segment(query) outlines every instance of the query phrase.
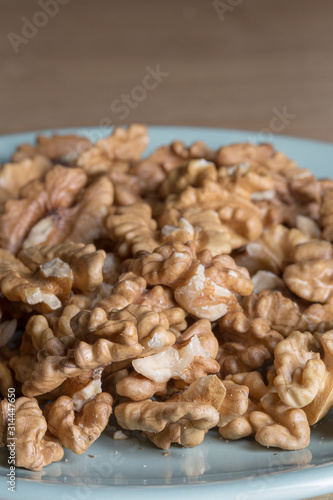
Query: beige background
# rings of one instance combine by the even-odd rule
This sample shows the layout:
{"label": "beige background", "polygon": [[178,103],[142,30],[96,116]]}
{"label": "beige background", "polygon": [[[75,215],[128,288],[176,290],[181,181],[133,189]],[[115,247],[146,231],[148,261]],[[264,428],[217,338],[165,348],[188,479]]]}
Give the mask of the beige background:
{"label": "beige background", "polygon": [[[136,121],[154,124],[211,126],[257,130],[268,129],[286,134],[332,141],[333,105],[333,38],[332,34],[333,2],[328,0],[219,0],[226,8],[218,14],[213,1],[195,0],[63,0],[58,13],[47,18],[45,26],[17,46],[18,54],[13,49],[13,36],[22,34],[26,22],[23,18],[45,22],[36,13],[42,9],[35,0],[0,0],[0,134],[46,128],[99,125],[102,121],[124,124]],[[131,110],[126,118],[122,119],[124,113],[110,110],[113,102],[142,84],[148,67],[157,66],[169,74]],[[282,124],[274,118],[284,110],[290,115]]]}

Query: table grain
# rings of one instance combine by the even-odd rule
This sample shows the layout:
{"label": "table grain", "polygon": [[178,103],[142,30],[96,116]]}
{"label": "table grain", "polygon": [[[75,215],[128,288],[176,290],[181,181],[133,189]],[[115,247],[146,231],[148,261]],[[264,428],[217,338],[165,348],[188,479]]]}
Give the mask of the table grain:
{"label": "table grain", "polygon": [[[124,124],[139,122],[154,124],[210,126],[280,133],[332,142],[333,105],[333,39],[332,34],[333,3],[329,0],[279,0],[226,0],[222,2],[197,0],[143,0],[139,2],[134,0],[60,0],[58,12],[41,16],[37,0],[0,0],[0,134],[47,128]],[[333,500],[331,493],[317,498],[321,500]],[[126,104],[127,95],[131,97],[130,104]]]}

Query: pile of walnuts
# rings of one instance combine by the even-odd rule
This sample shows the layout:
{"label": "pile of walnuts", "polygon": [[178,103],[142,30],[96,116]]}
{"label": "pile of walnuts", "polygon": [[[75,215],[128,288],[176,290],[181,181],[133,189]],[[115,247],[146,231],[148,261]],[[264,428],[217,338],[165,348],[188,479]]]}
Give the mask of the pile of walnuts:
{"label": "pile of walnuts", "polygon": [[[111,135],[92,144],[88,139],[74,136],[39,137],[35,146],[23,144],[0,170],[0,373],[0,442],[6,447],[10,412],[7,389],[15,388],[17,396],[15,407],[16,465],[34,470],[62,459],[64,446],[81,455],[103,433],[112,412],[123,430],[139,430],[159,448],[168,449],[173,442],[189,448],[200,444],[208,430],[216,427],[223,438],[236,439],[252,435],[260,445],[292,450],[308,446],[311,426],[323,417],[333,405],[333,180],[320,180],[268,144],[235,144],[211,151],[202,141],[187,147],[179,140],[155,150],[149,157],[141,158],[148,143],[147,127],[135,124],[126,129],[116,128]],[[16,331],[24,332],[18,341]]]}

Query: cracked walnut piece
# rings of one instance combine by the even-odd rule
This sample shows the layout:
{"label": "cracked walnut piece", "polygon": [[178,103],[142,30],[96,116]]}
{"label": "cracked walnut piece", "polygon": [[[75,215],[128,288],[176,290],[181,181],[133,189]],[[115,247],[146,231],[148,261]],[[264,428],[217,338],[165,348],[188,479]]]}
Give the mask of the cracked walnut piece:
{"label": "cracked walnut piece", "polygon": [[45,466],[53,462],[60,461],[63,457],[64,451],[58,440],[47,432],[47,423],[39,407],[36,399],[32,398],[20,397],[15,402],[15,429],[14,436],[8,436],[7,431],[9,411],[7,400],[1,401],[0,424],[0,435],[4,441],[4,445],[7,445],[7,438],[11,437],[15,437],[15,466],[22,467],[36,471],[40,471]]}
{"label": "cracked walnut piece", "polygon": [[44,413],[50,433],[59,439],[64,447],[70,449],[77,454],[83,454],[88,448],[100,435],[105,428],[107,424],[112,411],[112,397],[107,393],[100,393],[91,400],[85,403],[81,410],[75,414],[73,407],[73,400],[67,396],[61,396],[54,402],[46,406]]}
{"label": "cracked walnut piece", "polygon": [[191,242],[185,245],[177,242],[165,244],[155,249],[153,253],[148,254],[144,253],[129,263],[129,270],[144,277],[148,285],[167,285],[174,289],[174,298],[184,310],[198,318],[207,319],[214,321],[223,316],[229,310],[238,308],[237,295],[250,295],[253,287],[247,270],[237,266],[232,258],[226,254],[212,257],[208,249],[197,256],[194,246]]}
{"label": "cracked walnut piece", "polygon": [[0,249],[0,255],[4,262],[0,264],[0,290],[7,299],[14,302],[21,302],[29,305],[33,309],[43,313],[48,313],[60,308],[62,304],[66,301],[70,294],[73,282],[73,273],[68,264],[57,258],[44,263],[33,273],[23,265],[20,260],[16,259],[7,251]]}
{"label": "cracked walnut piece", "polygon": [[175,402],[171,401],[161,402],[155,402],[148,399],[143,401],[121,403],[115,409],[115,415],[120,426],[124,429],[139,430],[143,431],[156,446],[162,449],[168,449],[172,443],[177,443],[185,447],[194,447],[202,442],[207,431],[216,425],[219,419],[219,413],[213,406],[202,403],[190,402]]}

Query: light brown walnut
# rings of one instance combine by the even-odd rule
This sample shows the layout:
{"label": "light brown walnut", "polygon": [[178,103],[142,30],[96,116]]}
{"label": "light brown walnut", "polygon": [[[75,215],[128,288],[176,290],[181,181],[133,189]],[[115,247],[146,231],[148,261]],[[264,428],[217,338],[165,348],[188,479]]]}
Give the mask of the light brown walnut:
{"label": "light brown walnut", "polygon": [[20,302],[29,305],[31,308],[40,312],[47,313],[59,309],[69,296],[73,285],[73,273],[68,264],[57,258],[44,263],[34,272],[25,267],[19,259],[15,259],[7,250],[0,250],[2,261],[0,265],[0,290],[7,299],[14,302]]}
{"label": "light brown walnut", "polygon": [[273,358],[274,348],[283,338],[281,334],[271,328],[268,322],[261,318],[252,318],[241,311],[227,313],[224,317],[219,320],[219,352],[217,358],[220,365],[221,374],[223,378],[227,375],[245,372],[258,369],[266,362]]}
{"label": "light brown walnut", "polygon": [[91,244],[85,245],[81,243],[73,243],[69,242],[53,246],[49,245],[41,247],[30,247],[20,251],[18,257],[31,271],[35,271],[42,265],[56,258],[58,258],[69,265],[73,273],[73,288],[80,291],[89,292],[93,290],[103,282],[103,267],[106,255],[103,250],[96,250],[95,246]]}
{"label": "light brown walnut", "polygon": [[156,230],[156,222],[152,217],[151,208],[145,202],[123,207],[118,207],[111,210],[111,214],[107,219],[106,223],[107,229],[111,239],[117,244],[117,251],[122,258],[128,257],[135,254],[140,251],[153,251],[158,245]]}
{"label": "light brown walnut", "polygon": [[275,371],[272,370],[267,373],[268,379],[267,386],[258,372],[246,373],[232,376],[232,382],[239,384],[243,384],[249,388],[249,401],[247,411],[229,422],[224,426],[219,428],[220,434],[226,439],[239,439],[254,434],[256,441],[263,446],[270,447],[276,447],[287,450],[301,449],[307,447],[310,441],[310,429],[305,412],[301,409],[296,409],[286,405],[281,401],[273,385],[273,381],[275,377]]}
{"label": "light brown walnut", "polygon": [[74,135],[54,135],[50,137],[44,136],[38,136],[36,146],[32,146],[29,144],[24,144],[18,147],[12,158],[13,161],[19,161],[26,158],[33,158],[37,155],[43,156],[53,161],[58,161],[65,164],[74,162],[78,156],[91,147],[91,142],[87,138]]}
{"label": "light brown walnut", "polygon": [[172,287],[174,291],[174,296],[179,305],[185,310],[198,318],[207,319],[213,321],[223,316],[229,310],[237,307],[237,294],[244,295],[250,294],[252,290],[252,283],[246,269],[238,267],[230,256],[226,255],[212,256],[208,250],[200,253],[197,258],[193,243],[183,244],[177,242],[165,244],[158,248],[153,253],[140,255],[129,264],[129,269],[136,274],[143,276],[149,285],[163,284]]}
{"label": "light brown walnut", "polygon": [[296,295],[301,298],[311,302],[331,303],[333,299],[333,283],[332,279],[333,273],[333,259],[326,260],[321,259],[317,260],[308,260],[286,266],[283,276],[284,280],[289,289]]}
{"label": "light brown walnut", "polygon": [[65,448],[68,448],[77,454],[83,454],[89,447],[100,435],[107,425],[112,409],[112,405],[113,401],[111,395],[104,393],[100,393],[90,401],[86,402],[80,411],[76,413],[73,408],[73,400],[67,396],[61,396],[54,402],[49,404],[44,410],[44,414],[47,421],[48,428],[52,435],[57,437]]}
{"label": "light brown walnut", "polygon": [[[53,462],[57,462],[63,458],[64,451],[58,440],[47,432],[47,424],[36,399],[32,398],[20,397],[13,403],[14,408],[5,400],[1,401],[0,434],[5,445],[13,442],[8,438],[15,437],[15,466],[37,471],[40,471],[45,466]],[[15,427],[14,436],[7,434],[8,422],[13,411],[15,412]]]}
{"label": "light brown walnut", "polygon": [[[175,335],[169,330],[169,323],[166,316],[163,312],[159,313],[143,305],[131,304],[120,310],[112,310],[109,314],[97,306],[90,311],[83,311],[78,313],[71,321],[71,326],[76,338],[94,345],[104,339],[127,346],[131,346],[136,352],[133,356],[145,357],[166,350],[173,345],[176,339]],[[93,359],[92,362],[97,361]]]}
{"label": "light brown walnut", "polygon": [[149,399],[144,401],[134,402],[128,402],[120,404],[115,408],[115,415],[119,424],[125,429],[138,430],[144,431],[149,438],[158,447],[164,449],[168,449],[173,442],[177,443],[185,447],[194,447],[202,442],[207,431],[216,425],[219,419],[219,413],[215,408],[207,404],[190,402],[174,402],[170,401],[162,402],[154,402]]}
{"label": "light brown walnut", "polygon": [[178,387],[182,388],[208,373],[217,373],[219,370],[219,365],[215,360],[217,352],[217,341],[211,329],[211,326],[208,320],[199,320],[190,327],[179,337],[174,345],[165,351],[142,358],[133,360],[132,365],[137,372],[157,383],[168,382],[171,378],[179,381]]}
{"label": "light brown walnut", "polygon": [[222,224],[217,212],[212,210],[201,211],[200,209],[192,208],[184,211],[177,221],[177,225],[164,225],[161,230],[161,243],[179,241],[185,244],[189,241],[194,242],[197,253],[206,249],[210,251],[213,257],[222,254],[227,254],[231,252],[230,235],[228,228]]}
{"label": "light brown walnut", "polygon": [[167,394],[167,382],[155,382],[134,371],[123,378],[122,378],[117,382],[116,387],[116,391],[118,395],[129,398],[133,401],[139,401],[149,399],[155,395],[159,396]]}
{"label": "light brown walnut", "polygon": [[125,129],[121,127],[116,127],[110,136],[100,139],[90,148],[81,154],[76,163],[85,170],[89,176],[108,172],[109,169],[112,168],[114,162],[121,161],[131,162],[139,160],[148,143],[147,127],[143,125],[134,124]]}
{"label": "light brown walnut", "polygon": [[0,167],[0,181],[1,201],[5,201],[11,198],[17,198],[19,195],[20,189],[26,184],[35,179],[42,179],[51,166],[51,162],[44,157],[40,156],[35,156],[37,157],[23,159],[17,162],[11,163],[6,163]]}

